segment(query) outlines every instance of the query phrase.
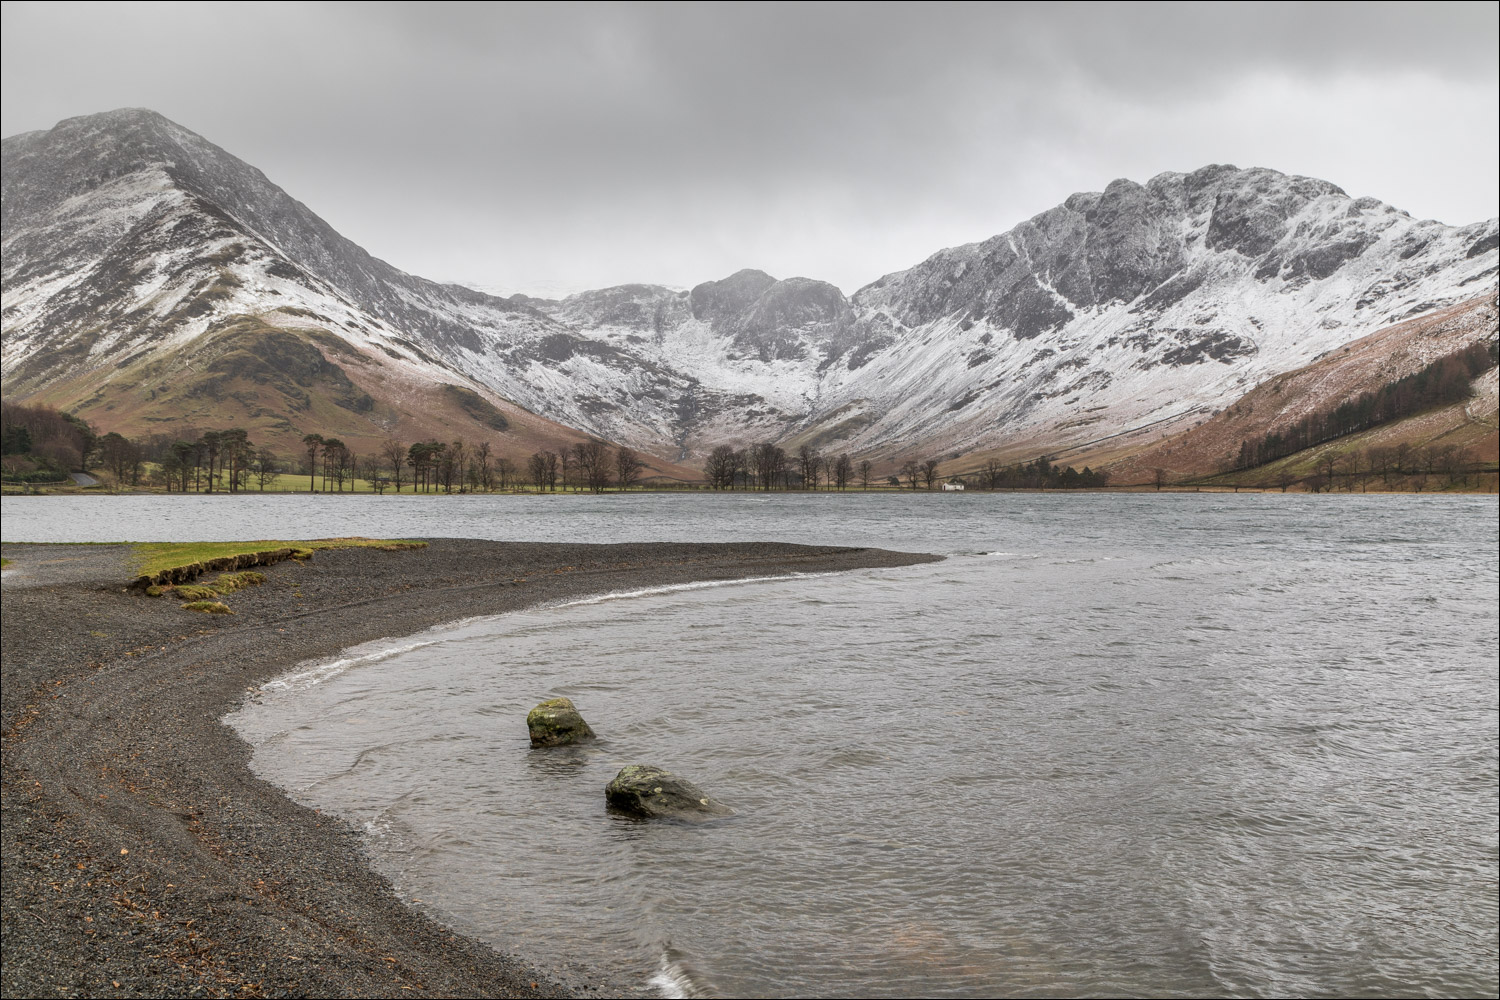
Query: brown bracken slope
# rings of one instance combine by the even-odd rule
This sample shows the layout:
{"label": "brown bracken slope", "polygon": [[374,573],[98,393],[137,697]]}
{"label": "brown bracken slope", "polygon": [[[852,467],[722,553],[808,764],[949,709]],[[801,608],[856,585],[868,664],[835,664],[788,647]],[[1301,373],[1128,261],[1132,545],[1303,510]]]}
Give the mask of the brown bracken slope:
{"label": "brown bracken slope", "polygon": [[[1420,370],[1431,362],[1475,342],[1496,337],[1499,314],[1493,293],[1382,329],[1353,342],[1307,366],[1268,380],[1201,424],[1120,457],[1101,455],[1067,456],[1068,463],[1081,467],[1092,457],[1104,458],[1114,484],[1149,482],[1157,468],[1165,469],[1171,482],[1222,472],[1239,452],[1242,442],[1290,425],[1313,412],[1330,408]],[[1381,439],[1362,442],[1393,445],[1401,441],[1420,446],[1440,441],[1472,450],[1479,461],[1497,460],[1495,370],[1475,380],[1476,397],[1468,402],[1433,410],[1366,433]]]}

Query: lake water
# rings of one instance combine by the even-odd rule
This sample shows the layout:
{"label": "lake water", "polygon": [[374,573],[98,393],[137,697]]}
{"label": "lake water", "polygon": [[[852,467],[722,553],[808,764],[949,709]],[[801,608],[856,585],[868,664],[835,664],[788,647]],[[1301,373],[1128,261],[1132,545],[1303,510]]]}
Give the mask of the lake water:
{"label": "lake water", "polygon": [[[368,829],[373,857],[410,899],[498,946],[669,995],[1492,995],[1497,992],[1500,781],[1497,670],[1500,545],[1494,497],[1146,495],[735,496],[360,498],[5,498],[5,541],[434,535],[539,540],[773,540],[874,545],[949,554],[942,564],[618,595],[463,623],[362,648],[271,683],[230,720],[256,748],[255,768],[302,801],[347,816]],[[602,787],[623,764],[655,763],[688,777],[737,810],[734,817],[698,826],[637,822],[605,811]],[[523,716],[538,700],[570,696],[602,738],[584,749],[531,750]]]}

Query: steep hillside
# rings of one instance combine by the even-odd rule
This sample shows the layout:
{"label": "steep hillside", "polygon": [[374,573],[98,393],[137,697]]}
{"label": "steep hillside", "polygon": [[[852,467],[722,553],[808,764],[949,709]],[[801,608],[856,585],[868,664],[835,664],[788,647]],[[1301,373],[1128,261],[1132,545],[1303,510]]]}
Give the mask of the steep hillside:
{"label": "steep hillside", "polygon": [[585,433],[535,412],[537,405],[554,402],[547,390],[572,390],[567,377],[544,386],[518,370],[505,379],[475,378],[473,369],[505,368],[494,356],[506,352],[560,353],[576,340],[562,327],[524,305],[407,275],[366,254],[243,162],[152,112],[129,110],[67,121],[49,131],[4,140],[3,375],[6,395],[73,408],[104,429],[130,433],[236,425],[252,428],[257,441],[285,447],[308,432],[333,434],[366,447],[386,436],[494,438],[504,450],[520,452],[581,439]]}
{"label": "steep hillside", "polygon": [[630,350],[688,378],[688,392],[679,398],[677,443],[683,454],[701,454],[717,443],[769,439],[851,451],[891,464],[913,455],[1029,457],[1123,435],[1137,447],[1209,415],[1271,375],[1288,371],[1384,326],[1491,292],[1496,286],[1496,220],[1461,228],[1416,220],[1374,199],[1349,197],[1331,183],[1264,170],[1214,166],[1189,174],[1163,174],[1145,185],[1118,180],[1101,193],[1075,195],[1062,205],[986,242],[941,251],[910,270],[882,277],[847,300],[824,283],[747,271],[682,292],[637,284],[535,305],[580,335]]}
{"label": "steep hillside", "polygon": [[[1123,457],[1108,467],[1118,482],[1147,482],[1156,468],[1165,469],[1173,481],[1223,472],[1238,454],[1243,441],[1287,428],[1314,412],[1327,410],[1415,373],[1436,360],[1476,342],[1493,341],[1500,332],[1500,317],[1493,294],[1392,326],[1341,347],[1312,364],[1268,380],[1199,425]],[[1476,381],[1475,399],[1395,423],[1361,436],[1363,446],[1404,441],[1416,446],[1448,441],[1494,460],[1497,411],[1493,370]],[[1108,448],[1096,447],[1094,451],[1067,456],[1067,461],[1107,463]]]}
{"label": "steep hillside", "polygon": [[500,298],[407,275],[356,247],[248,164],[151,111],[125,110],[66,121],[51,130],[4,139],[3,385],[6,395],[76,407],[111,430],[197,424],[221,414],[287,438],[314,430],[348,437],[513,434],[515,447],[594,434],[691,467],[716,444],[807,443],[892,465],[910,456],[966,460],[1149,443],[1206,418],[1255,386],[1384,327],[1495,292],[1497,221],[1455,227],[1415,219],[1372,198],[1352,198],[1329,182],[1225,165],[1110,184],[1103,192],[1080,194],[995,238],[943,251],[847,296],[825,281],[746,270],[684,291],[643,284],[591,291],[560,300]]}

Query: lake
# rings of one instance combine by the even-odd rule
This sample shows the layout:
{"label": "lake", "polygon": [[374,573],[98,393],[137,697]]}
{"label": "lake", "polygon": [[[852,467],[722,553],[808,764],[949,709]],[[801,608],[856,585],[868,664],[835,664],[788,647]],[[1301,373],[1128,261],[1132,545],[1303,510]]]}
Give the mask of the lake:
{"label": "lake", "polygon": [[[6,542],[375,536],[591,541],[760,539],[943,552],[948,560],[914,567],[611,595],[462,623],[363,647],[269,683],[229,720],[255,748],[254,767],[299,800],[347,817],[367,830],[373,859],[409,897],[456,926],[509,950],[572,962],[581,977],[673,995],[1492,995],[1497,992],[1500,781],[1497,670],[1500,545],[1495,497],[1166,494],[763,495],[581,497],[5,497]],[[734,808],[735,816],[701,825],[638,822],[606,811],[602,787],[626,762],[673,769]],[[602,738],[583,748],[531,750],[523,718],[532,705],[554,695],[570,696]]]}

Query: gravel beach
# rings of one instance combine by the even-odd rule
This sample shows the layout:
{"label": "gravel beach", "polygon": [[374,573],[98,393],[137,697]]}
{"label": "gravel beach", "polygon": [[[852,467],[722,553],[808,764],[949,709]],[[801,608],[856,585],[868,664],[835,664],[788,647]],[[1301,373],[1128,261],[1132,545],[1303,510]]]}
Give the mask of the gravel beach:
{"label": "gravel beach", "polygon": [[0,737],[3,741],[3,890],[0,894],[4,996],[398,996],[409,990],[435,996],[558,996],[612,989],[611,984],[561,980],[543,965],[525,963],[451,931],[400,902],[387,880],[367,868],[359,836],[349,825],[296,804],[249,772],[249,748],[219,721],[249,690],[301,662],[353,644],[416,632],[435,624],[593,593],[690,581],[912,564],[934,557],[878,550],[767,544],[569,544],[503,543],[447,539],[410,551],[324,550],[308,563],[284,562],[266,569],[266,584],[227,596],[234,615],[204,615],[182,610],[178,601],[123,592],[132,575],[128,547],[6,544],[0,652]]}

